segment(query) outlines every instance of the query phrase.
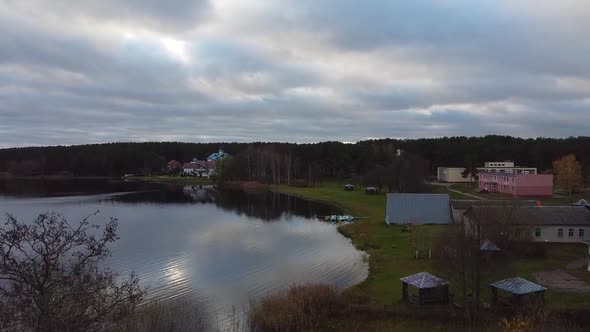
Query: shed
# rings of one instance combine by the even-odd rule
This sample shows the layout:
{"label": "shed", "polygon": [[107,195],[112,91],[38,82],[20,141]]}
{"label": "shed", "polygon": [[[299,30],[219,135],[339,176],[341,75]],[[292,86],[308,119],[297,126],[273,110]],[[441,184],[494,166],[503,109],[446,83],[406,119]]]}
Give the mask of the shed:
{"label": "shed", "polygon": [[[423,305],[424,304],[445,304],[449,302],[449,282],[443,279],[426,272],[425,271],[399,279],[402,281],[402,299],[407,302]],[[410,294],[408,288],[409,284],[419,291],[417,294]]]}
{"label": "shed", "polygon": [[354,191],[355,187],[353,184],[347,183],[349,184],[345,184],[344,186],[344,190],[347,191]]}
{"label": "shed", "polygon": [[541,307],[544,303],[544,293],[547,288],[520,277],[514,277],[495,282],[490,285],[492,293],[491,302],[492,308],[499,310],[535,310]]}
{"label": "shed", "polygon": [[379,190],[375,187],[370,186],[365,188],[365,192],[368,194],[376,194],[378,191]]}
{"label": "shed", "polygon": [[396,193],[388,193],[386,207],[386,224],[451,224],[452,216],[448,194],[418,194]]}

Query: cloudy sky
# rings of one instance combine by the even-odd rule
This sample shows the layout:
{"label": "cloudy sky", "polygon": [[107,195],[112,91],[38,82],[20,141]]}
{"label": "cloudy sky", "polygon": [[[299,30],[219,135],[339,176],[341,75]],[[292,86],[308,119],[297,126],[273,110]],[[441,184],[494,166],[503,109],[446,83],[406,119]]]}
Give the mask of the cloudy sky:
{"label": "cloudy sky", "polygon": [[296,0],[274,1],[246,0],[76,0],[0,0],[0,147],[127,141],[276,141],[313,142],[327,140],[356,141],[367,138],[386,137],[408,138],[460,135],[508,134],[525,137],[556,137],[590,135],[590,6],[586,0],[466,0],[394,1]]}

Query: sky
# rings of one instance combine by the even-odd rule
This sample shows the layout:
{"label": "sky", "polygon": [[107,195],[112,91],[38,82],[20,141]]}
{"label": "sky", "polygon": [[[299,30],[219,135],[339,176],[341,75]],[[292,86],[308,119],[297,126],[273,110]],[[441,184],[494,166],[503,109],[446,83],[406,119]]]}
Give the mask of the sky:
{"label": "sky", "polygon": [[0,0],[0,147],[82,144],[121,141],[251,142],[260,141],[314,142],[332,140],[351,142],[373,138],[406,138],[498,134],[525,137],[590,136],[590,6],[586,0],[430,0],[393,1],[389,0],[295,0],[273,1],[245,0],[99,0]]}

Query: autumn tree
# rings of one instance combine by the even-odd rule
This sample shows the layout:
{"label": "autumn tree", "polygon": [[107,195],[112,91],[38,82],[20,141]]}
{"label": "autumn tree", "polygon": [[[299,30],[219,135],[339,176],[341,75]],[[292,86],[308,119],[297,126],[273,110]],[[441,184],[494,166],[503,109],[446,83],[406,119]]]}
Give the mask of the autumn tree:
{"label": "autumn tree", "polygon": [[555,174],[555,181],[558,186],[563,189],[567,191],[570,195],[575,190],[579,189],[582,185],[582,167],[580,163],[576,160],[576,156],[573,154],[568,154],[553,162],[553,167]]}
{"label": "autumn tree", "polygon": [[119,279],[118,275],[107,269],[101,268],[98,264],[109,255],[109,245],[118,239],[116,234],[117,220],[112,218],[101,230],[101,226],[89,224],[89,216],[77,225],[72,225],[62,216],[55,214],[41,214],[31,223],[22,223],[8,215],[4,227],[0,229],[0,328],[9,328],[19,330],[52,331],[93,331],[103,329],[107,323],[114,323],[131,314],[142,299],[143,293],[139,286],[137,277],[133,275],[126,279]]}

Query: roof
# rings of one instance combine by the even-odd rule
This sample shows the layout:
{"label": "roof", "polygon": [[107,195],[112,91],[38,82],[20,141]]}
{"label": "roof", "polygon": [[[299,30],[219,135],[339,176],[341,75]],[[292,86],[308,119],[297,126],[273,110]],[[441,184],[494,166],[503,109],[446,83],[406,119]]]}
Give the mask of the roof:
{"label": "roof", "polygon": [[573,206],[579,206],[590,207],[590,202],[584,199],[581,199],[576,202],[571,204]]}
{"label": "roof", "polygon": [[420,289],[431,288],[443,287],[444,286],[449,285],[449,282],[443,279],[433,275],[427,272],[422,272],[399,279],[403,282],[411,285],[415,287]]}
{"label": "roof", "polygon": [[492,287],[503,290],[509,292],[513,294],[520,295],[537,292],[545,291],[547,288],[520,277],[515,277],[513,278],[506,279],[490,284],[491,288]]}
{"label": "roof", "polygon": [[500,248],[498,247],[492,242],[486,239],[482,244],[480,247],[480,250],[483,251],[500,251]]}
{"label": "roof", "polygon": [[[514,224],[535,226],[538,225],[562,225],[567,226],[571,225],[580,226],[590,226],[590,211],[584,207],[580,206],[535,206],[533,207],[519,207],[514,210],[511,217]],[[471,208],[477,215],[489,215],[493,217],[496,214],[501,215],[503,207],[494,206],[490,207],[475,206]]]}
{"label": "roof", "polygon": [[453,209],[466,210],[473,206],[502,206],[500,207],[509,206],[516,206],[520,207],[529,206],[538,206],[538,201],[534,200],[452,200],[451,202]]}
{"label": "roof", "polygon": [[228,155],[227,153],[226,153],[220,148],[218,152],[215,152],[209,155],[210,156],[206,159],[209,161],[214,161],[224,157]]}
{"label": "roof", "polygon": [[418,194],[396,193],[387,193],[386,216],[386,222],[389,224],[405,224],[409,223],[416,224],[451,224],[451,211],[448,194]]}
{"label": "roof", "polygon": [[354,187],[354,185],[349,183],[347,184],[345,184],[344,187]]}

